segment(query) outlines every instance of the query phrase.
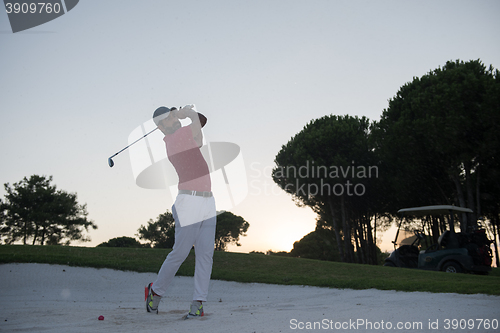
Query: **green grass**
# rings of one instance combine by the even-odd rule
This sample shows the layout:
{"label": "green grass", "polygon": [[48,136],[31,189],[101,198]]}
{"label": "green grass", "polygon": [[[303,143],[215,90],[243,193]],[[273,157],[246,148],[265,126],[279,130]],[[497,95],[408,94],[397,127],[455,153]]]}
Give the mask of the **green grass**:
{"label": "green grass", "polygon": [[[500,270],[496,268],[487,276],[467,274],[451,274],[418,270],[322,261],[257,254],[248,254],[224,252],[215,252],[212,279],[242,282],[251,282],[292,285],[305,285],[335,288],[368,289],[373,288],[383,290],[412,291],[471,294],[477,293],[495,295],[500,295]],[[0,250],[0,263],[41,263],[100,268],[107,268],[128,271],[156,273],[170,250],[160,249],[116,248],[97,248],[54,246],[39,246],[1,245]],[[194,253],[191,253],[179,270],[178,275],[190,276],[194,275]]]}

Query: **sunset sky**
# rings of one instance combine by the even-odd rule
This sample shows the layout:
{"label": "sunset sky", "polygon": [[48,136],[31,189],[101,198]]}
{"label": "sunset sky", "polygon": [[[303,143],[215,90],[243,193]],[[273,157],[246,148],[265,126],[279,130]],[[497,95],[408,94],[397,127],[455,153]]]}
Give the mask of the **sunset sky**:
{"label": "sunset sky", "polygon": [[[241,247],[230,246],[229,251],[291,251],[294,242],[314,230],[316,217],[310,208],[297,206],[271,179],[274,158],[282,146],[311,120],[330,114],[363,116],[376,121],[402,85],[443,65],[448,61],[481,59],[485,65],[499,67],[500,1],[382,1],[292,0],[246,1],[82,0],[70,12],[50,22],[22,32],[12,33],[6,13],[0,12],[0,157],[0,182],[12,184],[34,174],[51,176],[59,189],[78,194],[78,202],[87,204],[89,216],[100,228],[90,232],[91,242],[77,245],[94,246],[111,238],[123,236],[134,237],[139,227],[171,207],[171,196],[168,190],[142,188],[136,185],[129,150],[114,157],[115,167],[108,167],[107,158],[126,146],[137,128],[147,123],[158,106],[178,106],[192,104],[209,119],[204,131],[206,142],[228,142],[239,146],[241,163],[238,168],[246,180],[247,192],[243,199],[234,201],[230,211],[251,223],[247,236],[241,239]],[[382,248],[388,250],[390,246],[385,236]],[[6,194],[1,187],[0,198]]]}

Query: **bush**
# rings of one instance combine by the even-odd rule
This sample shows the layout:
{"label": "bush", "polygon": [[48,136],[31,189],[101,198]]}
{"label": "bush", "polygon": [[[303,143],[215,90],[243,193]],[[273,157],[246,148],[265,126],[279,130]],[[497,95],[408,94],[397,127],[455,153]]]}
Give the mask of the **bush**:
{"label": "bush", "polygon": [[117,247],[136,248],[142,248],[149,247],[148,245],[142,244],[135,239],[130,237],[127,237],[123,236],[125,237],[120,237],[111,239],[107,242],[103,242],[96,247]]}

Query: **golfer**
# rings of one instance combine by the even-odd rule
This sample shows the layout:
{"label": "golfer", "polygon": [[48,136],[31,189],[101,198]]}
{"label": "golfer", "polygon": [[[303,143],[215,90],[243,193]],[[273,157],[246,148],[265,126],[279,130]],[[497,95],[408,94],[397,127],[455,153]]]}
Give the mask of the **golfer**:
{"label": "golfer", "polygon": [[[158,308],[161,298],[165,296],[168,288],[171,284],[177,271],[188,255],[194,244],[195,251],[195,268],[193,301],[185,319],[200,317],[204,315],[203,304],[207,299],[210,279],[212,269],[216,223],[216,213],[215,202],[211,189],[211,182],[208,166],[200,151],[203,140],[201,128],[206,124],[208,118],[193,110],[193,106],[189,105],[180,109],[163,107],[156,109],[153,115],[153,119],[158,128],[165,134],[164,141],[166,145],[167,155],[174,167],[179,177],[178,194],[172,208],[172,213],[175,220],[175,242],[172,250],[168,255],[161,268],[155,281],[146,287],[146,308],[148,313],[158,313]],[[182,127],[179,119],[191,118],[191,125]]]}

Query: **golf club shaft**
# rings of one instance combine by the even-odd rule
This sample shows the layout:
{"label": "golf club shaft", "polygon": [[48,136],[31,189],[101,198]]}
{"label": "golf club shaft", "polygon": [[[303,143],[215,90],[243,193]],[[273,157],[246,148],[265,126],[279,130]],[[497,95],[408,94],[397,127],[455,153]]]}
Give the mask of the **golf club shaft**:
{"label": "golf club shaft", "polygon": [[113,155],[113,156],[109,157],[111,158],[115,157],[117,155],[128,148],[134,144],[147,136],[158,129],[158,127],[156,127],[156,128],[146,134],[132,143],[127,146]]}

